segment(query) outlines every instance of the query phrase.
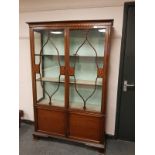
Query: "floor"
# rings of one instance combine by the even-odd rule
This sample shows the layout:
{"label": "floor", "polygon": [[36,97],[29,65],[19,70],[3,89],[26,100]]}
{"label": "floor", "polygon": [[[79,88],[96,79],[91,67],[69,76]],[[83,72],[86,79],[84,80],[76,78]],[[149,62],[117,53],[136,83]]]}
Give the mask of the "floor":
{"label": "floor", "polygon": [[[57,140],[52,141],[52,140],[43,139],[37,140],[33,140],[32,134],[33,132],[33,127],[34,126],[23,123],[22,122],[19,134],[20,139],[19,142],[19,155],[98,155],[100,154],[96,151],[89,148],[84,147],[69,143],[61,142]],[[134,155],[135,153],[135,145],[134,143],[117,140],[113,140],[111,139],[107,140],[107,146],[106,155]]]}

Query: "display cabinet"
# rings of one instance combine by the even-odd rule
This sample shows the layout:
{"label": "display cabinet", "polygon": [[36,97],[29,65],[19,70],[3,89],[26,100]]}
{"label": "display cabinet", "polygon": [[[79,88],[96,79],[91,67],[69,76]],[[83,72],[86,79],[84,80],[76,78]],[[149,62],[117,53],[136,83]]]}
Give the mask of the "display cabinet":
{"label": "display cabinet", "polygon": [[104,152],[105,144],[105,129],[106,107],[107,86],[108,74],[108,65],[110,50],[110,37],[113,21],[114,20],[101,20],[97,21],[76,21],[54,22],[29,22],[30,40],[31,49],[32,71],[33,99],[34,107],[35,128],[34,137],[51,137],[63,139],[80,143],[91,146]]}

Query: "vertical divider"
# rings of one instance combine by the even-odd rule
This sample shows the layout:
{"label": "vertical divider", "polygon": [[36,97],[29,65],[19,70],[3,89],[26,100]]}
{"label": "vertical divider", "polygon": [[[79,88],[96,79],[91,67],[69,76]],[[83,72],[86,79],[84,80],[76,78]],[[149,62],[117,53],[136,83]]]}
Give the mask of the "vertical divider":
{"label": "vertical divider", "polygon": [[[41,71],[42,73],[42,77],[44,77],[44,60],[45,62],[44,58],[45,59],[42,55],[42,59],[41,57],[42,61],[42,63],[41,67],[42,67]],[[41,38],[41,48],[43,45],[43,32],[40,32]],[[45,99],[45,94],[44,90],[45,88],[45,84],[43,82],[43,99]],[[44,51],[43,49],[43,53],[44,55]]]}
{"label": "vertical divider", "polygon": [[65,129],[66,137],[68,137],[69,133],[69,114],[68,110],[69,106],[69,79],[70,81],[69,77],[69,73],[68,72],[70,64],[69,63],[69,28],[65,28],[64,30],[65,44],[65,106],[66,112],[65,116],[66,114],[65,121],[65,127],[66,125]]}
{"label": "vertical divider", "polygon": [[105,44],[104,42],[105,46],[104,55],[104,61],[103,59],[104,63],[103,61],[104,65],[103,67],[104,69],[104,74],[102,82],[103,85],[102,90],[102,106],[101,111],[103,115],[105,115],[106,109],[107,94],[107,90],[108,74],[109,59],[110,53],[110,33],[111,27],[109,26],[107,26],[105,36]]}

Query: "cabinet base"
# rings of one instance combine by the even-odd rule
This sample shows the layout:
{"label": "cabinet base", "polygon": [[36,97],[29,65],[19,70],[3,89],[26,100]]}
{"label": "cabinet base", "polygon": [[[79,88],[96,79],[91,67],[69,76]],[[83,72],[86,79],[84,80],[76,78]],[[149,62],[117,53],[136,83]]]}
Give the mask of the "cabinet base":
{"label": "cabinet base", "polygon": [[105,149],[105,148],[104,144],[97,144],[90,142],[86,142],[77,140],[64,137],[52,135],[42,133],[38,132],[34,132],[33,134],[33,138],[36,140],[39,140],[41,138],[52,138],[58,140],[58,139],[62,141],[71,142],[72,142],[72,144],[82,145],[88,147],[92,148],[93,149],[97,150],[103,155],[104,155]]}

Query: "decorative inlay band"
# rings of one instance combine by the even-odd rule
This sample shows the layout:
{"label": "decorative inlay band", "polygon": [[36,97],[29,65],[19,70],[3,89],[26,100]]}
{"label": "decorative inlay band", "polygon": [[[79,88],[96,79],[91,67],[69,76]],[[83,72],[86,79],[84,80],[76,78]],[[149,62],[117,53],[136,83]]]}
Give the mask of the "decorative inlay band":
{"label": "decorative inlay band", "polygon": [[35,73],[40,73],[40,65],[35,65],[34,68]]}
{"label": "decorative inlay band", "polygon": [[75,70],[75,68],[70,67],[68,71],[69,76],[74,76]]}
{"label": "decorative inlay band", "polygon": [[61,75],[65,75],[66,70],[65,67],[66,66],[61,66],[60,69],[60,73]]}
{"label": "decorative inlay band", "polygon": [[102,78],[104,76],[104,72],[103,68],[98,68],[97,72],[97,76],[100,78]]}

